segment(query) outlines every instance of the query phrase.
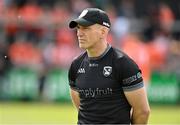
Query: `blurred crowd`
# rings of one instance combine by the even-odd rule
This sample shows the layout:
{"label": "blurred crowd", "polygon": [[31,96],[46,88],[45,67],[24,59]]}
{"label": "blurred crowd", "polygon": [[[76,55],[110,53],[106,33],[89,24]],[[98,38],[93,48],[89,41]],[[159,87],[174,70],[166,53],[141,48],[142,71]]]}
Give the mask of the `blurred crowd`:
{"label": "blurred crowd", "polygon": [[135,60],[142,70],[145,81],[149,81],[152,71],[172,72],[176,73],[180,72],[180,1],[176,0],[160,0],[156,1],[152,0],[144,1],[146,0],[0,0],[0,77],[2,77],[9,69],[26,67],[31,68],[39,72],[40,76],[45,76],[49,69],[56,68],[63,69],[67,69],[73,58],[83,51],[78,48],[78,44],[76,36],[76,31],[68,29],[68,24],[71,19],[77,17],[84,8],[91,7],[97,7],[106,11],[110,17],[112,25],[110,33],[108,37],[108,42],[124,51]]}

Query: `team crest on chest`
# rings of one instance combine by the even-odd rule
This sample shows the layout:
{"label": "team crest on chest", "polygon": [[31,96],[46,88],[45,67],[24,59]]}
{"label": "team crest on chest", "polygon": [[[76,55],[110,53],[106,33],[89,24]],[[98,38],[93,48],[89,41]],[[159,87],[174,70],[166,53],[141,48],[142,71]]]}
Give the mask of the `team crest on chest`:
{"label": "team crest on chest", "polygon": [[110,66],[105,66],[103,69],[103,74],[106,78],[107,77],[110,75],[111,75],[112,71],[112,67]]}

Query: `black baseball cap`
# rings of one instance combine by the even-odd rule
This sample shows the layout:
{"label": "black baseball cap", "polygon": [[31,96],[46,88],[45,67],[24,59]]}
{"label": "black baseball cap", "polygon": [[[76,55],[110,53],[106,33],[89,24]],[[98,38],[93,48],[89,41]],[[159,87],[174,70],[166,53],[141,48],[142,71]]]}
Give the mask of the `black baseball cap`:
{"label": "black baseball cap", "polygon": [[110,28],[110,20],[108,16],[105,11],[102,10],[97,8],[86,8],[88,9],[84,9],[78,18],[71,21],[70,20],[69,27],[71,28],[75,28],[78,24],[84,26],[89,26],[95,24],[99,24],[104,26]]}

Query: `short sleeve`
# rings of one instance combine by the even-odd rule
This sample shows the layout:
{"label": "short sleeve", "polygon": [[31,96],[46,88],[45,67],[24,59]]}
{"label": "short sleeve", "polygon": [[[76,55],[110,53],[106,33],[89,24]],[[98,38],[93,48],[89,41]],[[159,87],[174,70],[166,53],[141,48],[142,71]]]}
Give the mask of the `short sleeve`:
{"label": "short sleeve", "polygon": [[72,63],[69,69],[68,74],[68,78],[69,84],[72,89],[76,90],[75,80],[76,78],[76,72],[74,67],[74,63]]}
{"label": "short sleeve", "polygon": [[138,89],[144,86],[143,81],[143,80],[142,76],[141,71],[138,66],[132,59],[127,56],[124,56],[121,60],[121,67],[122,65],[121,72],[121,77],[122,87],[124,91],[130,91]]}

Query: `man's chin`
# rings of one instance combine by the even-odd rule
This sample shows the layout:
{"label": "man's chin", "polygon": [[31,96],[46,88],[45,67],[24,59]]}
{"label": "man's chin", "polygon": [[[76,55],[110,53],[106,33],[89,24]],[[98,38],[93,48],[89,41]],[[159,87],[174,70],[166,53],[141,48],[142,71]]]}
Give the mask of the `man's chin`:
{"label": "man's chin", "polygon": [[79,45],[79,48],[83,49],[87,49],[87,47],[82,45]]}

